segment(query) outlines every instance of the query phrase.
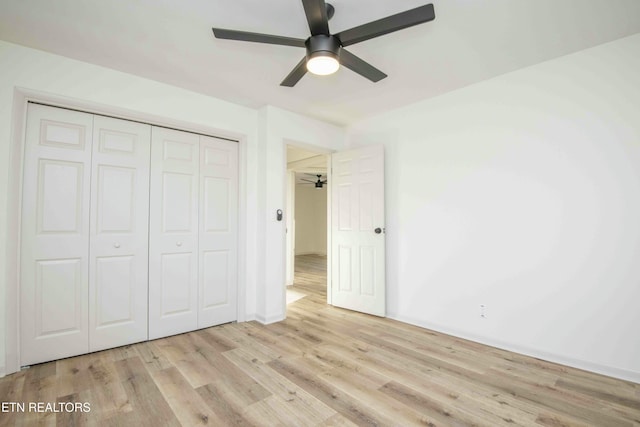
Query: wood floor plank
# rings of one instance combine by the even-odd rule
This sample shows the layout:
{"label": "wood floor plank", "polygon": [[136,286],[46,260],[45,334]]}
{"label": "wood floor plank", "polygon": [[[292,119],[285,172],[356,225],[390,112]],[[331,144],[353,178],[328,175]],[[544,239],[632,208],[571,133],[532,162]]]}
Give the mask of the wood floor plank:
{"label": "wood floor plank", "polygon": [[[33,366],[26,370],[24,384],[23,383],[21,402],[27,404],[34,402],[56,403],[58,395],[56,372],[56,362],[47,363]],[[34,412],[28,411],[16,420],[16,425],[21,426],[37,425],[50,426],[56,425],[56,414],[53,412]]]}
{"label": "wood floor plank", "polygon": [[210,390],[216,390],[226,395],[233,395],[234,399],[244,405],[249,405],[270,396],[272,393],[261,384],[221,354],[205,354],[204,356],[208,363],[212,364],[218,374],[212,382],[207,385]]}
{"label": "wood floor plank", "polygon": [[616,390],[606,391],[601,387],[594,387],[586,386],[577,382],[570,381],[563,379],[558,379],[555,384],[558,388],[570,390],[593,397],[603,402],[609,402],[635,410],[640,410],[640,400],[636,398],[622,396],[616,392]]}
{"label": "wood floor plank", "polygon": [[357,425],[347,419],[347,418],[340,414],[337,414],[329,418],[323,422],[317,425],[317,427],[357,427]]}
{"label": "wood floor plank", "polygon": [[536,419],[536,424],[539,425],[549,427],[589,427],[589,424],[582,422],[578,422],[574,420],[569,419],[561,415],[555,414],[550,414],[542,412]]}
{"label": "wood floor plank", "polygon": [[[100,420],[91,416],[90,412],[80,411],[67,411],[66,409],[56,414],[56,426],[60,427],[75,426],[98,426]],[[86,402],[93,400],[91,395],[93,390],[88,389],[75,394],[59,397],[56,403],[63,404],[83,405]]]}
{"label": "wood floor plank", "polygon": [[137,344],[130,344],[132,345],[127,345],[107,350],[106,350],[102,356],[107,358],[114,362],[124,360],[129,358],[138,357],[138,352],[137,354],[136,348]]}
{"label": "wood floor plank", "polygon": [[223,421],[204,401],[199,394],[187,381],[175,366],[167,369],[152,372],[152,376],[160,391],[182,425],[196,426],[197,425],[211,425],[213,426],[224,425]]}
{"label": "wood floor plank", "polygon": [[150,341],[141,343],[135,347],[137,354],[145,364],[146,369],[151,372],[151,371],[167,369],[172,366],[171,362],[167,359],[163,353],[158,347],[156,341]]}
{"label": "wood floor plank", "polygon": [[[331,358],[331,354],[339,354],[346,359],[350,358],[364,369],[369,369],[380,373],[396,382],[411,386],[418,390],[429,389],[429,395],[434,403],[430,406],[441,407],[441,411],[435,413],[454,413],[457,406],[476,408],[480,417],[486,418],[486,412],[493,413],[492,408],[486,406],[488,401],[493,404],[490,406],[498,406],[499,412],[503,412],[506,419],[521,418],[522,414],[517,410],[507,410],[491,400],[491,393],[483,394],[490,399],[481,400],[476,398],[480,395],[478,388],[472,388],[473,384],[467,384],[456,387],[456,392],[452,392],[451,388],[440,387],[433,376],[442,374],[436,370],[428,370],[423,367],[414,364],[404,365],[398,365],[396,359],[390,354],[387,359],[371,357],[373,353],[381,351],[347,351],[328,345],[324,350],[319,350],[317,356],[324,360]],[[502,422],[500,418],[492,422]],[[517,417],[512,412],[517,412]],[[533,415],[529,418],[534,419]]]}
{"label": "wood floor plank", "polygon": [[[244,416],[244,412],[247,407],[272,395],[256,383],[257,387],[262,389],[263,393],[258,392],[254,389],[247,390],[247,393],[238,392],[237,390],[228,388],[228,383],[220,382],[222,383],[213,383],[200,387],[196,390],[202,399],[219,417],[222,421],[223,425],[242,426],[246,426],[261,425],[252,423]],[[247,396],[253,396],[250,400]]]}
{"label": "wood floor plank", "polygon": [[503,376],[494,374],[495,375],[488,375],[484,380],[496,388],[506,393],[512,393],[520,398],[539,405],[544,408],[552,409],[569,415],[578,419],[602,425],[633,426],[632,422],[619,417],[615,414],[610,413],[612,407],[605,405],[597,405],[594,400],[588,396],[566,392],[547,386],[536,384],[533,378],[529,384],[524,385],[507,382]]}
{"label": "wood floor plank", "polygon": [[[26,371],[21,371],[10,376],[8,376],[6,380],[0,379],[0,402],[24,403],[22,398],[25,379]],[[21,417],[21,413],[14,411],[9,411],[2,414],[0,418],[0,427],[5,427],[15,425]]]}
{"label": "wood floor plank", "polygon": [[437,420],[429,415],[418,412],[398,400],[392,398],[366,383],[361,381],[361,378],[357,375],[336,369],[322,374],[319,377],[334,385],[341,390],[360,401],[369,402],[376,402],[376,411],[388,419],[390,419],[397,425],[407,426],[414,425],[438,425]]}
{"label": "wood floor plank", "polygon": [[231,341],[235,343],[238,348],[243,348],[249,351],[259,360],[266,363],[281,356],[279,352],[253,339],[240,329],[237,324],[232,325],[224,325],[224,326],[211,331],[211,333]]}
{"label": "wood floor plank", "polygon": [[[334,415],[335,411],[317,399],[303,389],[279,374],[268,365],[255,358],[252,354],[241,349],[235,349],[224,353],[227,358],[239,367],[248,375],[261,384],[275,396],[280,400],[287,403],[287,407],[296,413],[296,417],[303,417],[306,422],[304,425],[324,420],[329,417]],[[273,402],[277,401],[269,397],[263,400]]]}
{"label": "wood floor plank", "polygon": [[263,400],[255,403],[245,408],[242,415],[244,419],[248,420],[249,425],[264,426],[268,424],[267,420],[271,420],[272,426],[296,427],[306,425],[297,417],[295,413],[285,406],[279,407],[279,401],[276,396],[272,396],[267,400]]}
{"label": "wood floor plank", "polygon": [[490,408],[476,403],[469,399],[464,400],[458,399],[446,401],[435,398],[430,394],[419,392],[398,382],[392,381],[381,387],[380,391],[418,411],[434,417],[446,425],[450,424],[488,426],[507,424],[515,426],[526,426],[535,424],[536,416],[520,411],[512,411],[508,412],[503,409],[500,415],[496,415]]}
{"label": "wood floor plank", "polygon": [[367,404],[343,391],[334,384],[324,379],[313,370],[303,368],[304,364],[296,360],[277,359],[268,364],[276,371],[309,392],[315,397],[357,425],[365,425],[378,426],[393,425],[395,420],[377,412],[374,407],[368,406]]}
{"label": "wood floor plank", "polygon": [[133,409],[130,413],[116,415],[116,416],[109,419],[115,424],[126,425],[155,426],[160,422],[165,426],[179,426],[180,424],[174,413],[150,375],[146,370],[142,361],[137,357],[134,358],[128,358],[115,362],[116,368],[129,400]]}
{"label": "wood floor plank", "polygon": [[222,352],[230,350],[237,348],[237,344],[231,340],[219,335],[214,332],[214,328],[208,328],[193,332],[193,334],[197,335],[211,347],[218,352]]}
{"label": "wood floor plank", "polygon": [[[88,367],[92,380],[92,386],[85,402],[90,402],[100,409],[100,417],[104,420],[120,414],[126,414],[133,410],[126,392],[113,362],[108,361],[111,359],[105,356],[104,358],[95,361]],[[77,397],[79,393],[75,393],[73,396]]]}
{"label": "wood floor plank", "polygon": [[288,334],[273,334],[266,331],[267,328],[252,324],[243,330],[246,334],[262,344],[272,349],[276,350],[280,357],[298,357],[302,355],[304,347],[300,345],[300,341]]}

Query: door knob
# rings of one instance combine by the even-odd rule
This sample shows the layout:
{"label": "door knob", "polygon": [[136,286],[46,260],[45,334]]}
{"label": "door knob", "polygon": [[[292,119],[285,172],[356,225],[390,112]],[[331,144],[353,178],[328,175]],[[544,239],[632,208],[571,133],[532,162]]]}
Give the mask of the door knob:
{"label": "door knob", "polygon": [[373,231],[377,234],[381,234],[382,233],[382,229],[378,227],[379,228],[377,228]]}
{"label": "door knob", "polygon": [[180,247],[181,245],[182,247],[182,243],[183,242],[180,241],[176,242],[176,246]]}
{"label": "door knob", "polygon": [[116,248],[120,248],[120,244],[116,242],[115,244],[114,242],[114,247]]}

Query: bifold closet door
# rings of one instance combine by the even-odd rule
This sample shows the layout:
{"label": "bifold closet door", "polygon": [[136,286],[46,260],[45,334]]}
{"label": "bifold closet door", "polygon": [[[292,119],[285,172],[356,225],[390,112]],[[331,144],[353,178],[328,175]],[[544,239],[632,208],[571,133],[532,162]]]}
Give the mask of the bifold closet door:
{"label": "bifold closet door", "polygon": [[91,160],[92,115],[29,103],[26,129],[21,236],[20,335],[21,347],[20,361],[23,366],[88,352],[88,280],[89,216]]}
{"label": "bifold closet door", "polygon": [[149,177],[151,125],[99,116],[94,116],[92,165],[89,285],[89,336],[90,352],[147,340],[148,274]]}
{"label": "bifold closet door", "polygon": [[198,299],[198,215],[199,179],[199,135],[161,128],[152,127],[151,166],[149,260],[149,338],[153,339],[197,329]]}
{"label": "bifold closet door", "polygon": [[238,197],[238,143],[211,137],[200,136],[200,193],[199,274],[198,327],[203,328],[237,320],[237,239]]}

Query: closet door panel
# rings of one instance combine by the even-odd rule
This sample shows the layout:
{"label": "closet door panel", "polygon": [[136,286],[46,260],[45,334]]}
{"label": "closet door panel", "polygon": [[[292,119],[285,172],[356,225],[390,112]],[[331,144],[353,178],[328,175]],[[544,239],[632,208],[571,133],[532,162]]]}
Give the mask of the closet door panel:
{"label": "closet door panel", "polygon": [[166,253],[161,255],[161,281],[162,285],[161,294],[161,312],[163,316],[168,317],[192,312],[192,290],[190,286],[185,286],[185,284],[190,282],[194,272],[193,271],[194,257],[192,253]]}
{"label": "closet door panel", "polygon": [[92,115],[29,103],[27,118],[25,148],[21,235],[20,332],[20,363],[24,366],[88,352],[88,294],[89,198],[90,186]]}
{"label": "closet door panel", "polygon": [[146,340],[148,320],[147,306],[148,302],[148,248],[149,174],[151,127],[144,124],[99,116],[95,116],[93,138],[91,210],[89,305],[90,340],[90,352]]}
{"label": "closet door panel", "polygon": [[150,214],[149,309],[149,338],[153,339],[197,329],[198,273],[198,231],[199,145],[198,136],[189,133],[154,127],[152,131],[151,207]]}
{"label": "closet door panel", "polygon": [[200,262],[199,278],[198,327],[202,328],[237,320],[237,251],[238,181],[238,143],[200,135],[200,210],[199,251]]}

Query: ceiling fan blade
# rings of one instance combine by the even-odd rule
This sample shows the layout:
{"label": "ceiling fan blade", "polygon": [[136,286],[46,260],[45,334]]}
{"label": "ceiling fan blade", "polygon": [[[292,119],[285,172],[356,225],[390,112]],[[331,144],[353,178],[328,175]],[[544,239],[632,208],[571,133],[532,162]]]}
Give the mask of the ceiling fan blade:
{"label": "ceiling fan blade", "polygon": [[310,30],[312,35],[329,35],[328,19],[326,7],[324,0],[302,0],[303,5]]}
{"label": "ceiling fan blade", "polygon": [[388,76],[386,74],[354,55],[344,49],[340,49],[340,63],[344,66],[359,74],[373,82],[377,82]]}
{"label": "ceiling fan blade", "polygon": [[307,71],[306,64],[306,55],[281,83],[280,86],[292,87],[305,75]]}
{"label": "ceiling fan blade", "polygon": [[301,179],[301,181],[304,181],[310,183],[315,183],[315,181],[313,181],[305,179]]}
{"label": "ceiling fan blade", "polygon": [[433,4],[429,4],[406,11],[343,31],[334,35],[339,38],[343,47],[351,45],[376,37],[406,28],[426,22],[434,20],[435,16],[434,8]]}
{"label": "ceiling fan blade", "polygon": [[272,35],[240,31],[216,28],[212,28],[215,37],[219,39],[224,39],[240,41],[263,43],[299,47],[305,47],[305,40],[301,39]]}

